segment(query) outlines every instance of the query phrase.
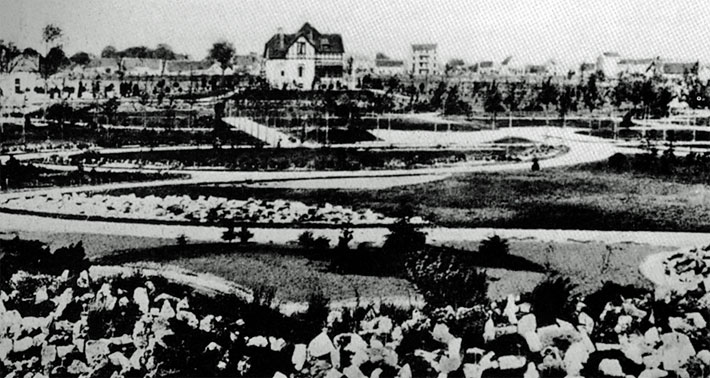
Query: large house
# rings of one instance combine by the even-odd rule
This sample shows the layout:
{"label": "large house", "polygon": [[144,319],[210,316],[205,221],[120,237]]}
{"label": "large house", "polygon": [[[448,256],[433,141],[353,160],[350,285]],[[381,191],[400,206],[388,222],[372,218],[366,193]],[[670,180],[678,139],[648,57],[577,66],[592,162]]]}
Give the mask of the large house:
{"label": "large house", "polygon": [[310,90],[325,85],[332,84],[335,88],[344,85],[343,74],[344,70],[343,63],[344,45],[340,34],[322,34],[308,23],[305,23],[296,34],[284,34],[281,28],[265,45],[264,54],[266,79],[273,87],[280,88]]}
{"label": "large house", "polygon": [[411,73],[416,76],[428,76],[437,75],[440,73],[440,69],[438,61],[437,48],[437,44],[429,43],[424,44],[412,44]]}
{"label": "large house", "polygon": [[403,75],[405,72],[405,64],[403,60],[392,59],[386,55],[382,53],[377,53],[375,60],[375,66],[374,70],[376,75],[383,76],[392,76]]}

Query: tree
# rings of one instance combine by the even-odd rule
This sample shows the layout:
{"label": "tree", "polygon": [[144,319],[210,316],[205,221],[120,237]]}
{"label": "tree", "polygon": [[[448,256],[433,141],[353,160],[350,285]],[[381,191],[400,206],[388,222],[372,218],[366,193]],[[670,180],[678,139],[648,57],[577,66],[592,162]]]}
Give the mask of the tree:
{"label": "tree", "polygon": [[61,68],[69,64],[70,60],[66,56],[64,52],[61,47],[57,46],[51,48],[44,59],[42,61],[42,71],[45,77],[46,78],[56,73]]}
{"label": "tree", "polygon": [[560,92],[558,103],[558,111],[564,128],[566,125],[566,121],[565,117],[570,110],[576,110],[576,97],[575,88],[570,85],[566,85]]}
{"label": "tree", "polygon": [[503,99],[498,87],[498,85],[495,81],[490,84],[484,102],[484,109],[485,111],[493,114],[492,121],[492,127],[494,128],[496,123],[497,113],[506,110],[503,106]]}
{"label": "tree", "polygon": [[224,41],[223,40],[214,43],[208,54],[208,58],[219,62],[222,70],[223,76],[225,71],[230,65],[230,63],[235,53],[235,50],[233,46],[230,42]]}
{"label": "tree", "polygon": [[158,44],[156,48],[152,53],[153,58],[157,59],[166,60],[172,60],[176,59],[176,55],[172,49],[169,45],[162,43],[164,44]]}
{"label": "tree", "polygon": [[469,106],[466,102],[461,100],[458,93],[458,86],[454,84],[449,90],[444,103],[444,115],[464,115],[469,113]]}
{"label": "tree", "polygon": [[431,108],[435,111],[441,108],[443,103],[443,96],[446,94],[447,90],[446,84],[443,82],[439,82],[439,83],[432,96],[430,103]]}
{"label": "tree", "polygon": [[72,62],[79,65],[85,65],[89,63],[91,59],[91,58],[88,53],[84,52],[77,52],[69,58],[71,62]]}
{"label": "tree", "polygon": [[102,50],[101,55],[102,58],[118,58],[118,52],[116,48],[114,46],[108,45]]}
{"label": "tree", "polygon": [[6,43],[2,40],[0,40],[0,73],[4,72],[8,72],[12,69],[11,64],[14,59],[18,56],[22,54],[15,44],[11,42]]}
{"label": "tree", "polygon": [[504,102],[507,108],[509,117],[509,127],[512,127],[512,112],[517,110],[521,102],[523,93],[517,93],[519,92],[517,83],[513,83],[508,86],[508,93],[505,98]]}
{"label": "tree", "polygon": [[599,77],[597,72],[589,76],[584,93],[584,103],[587,108],[592,112],[597,108],[603,103],[603,99],[601,95],[597,86],[597,81]]}
{"label": "tree", "polygon": [[42,34],[42,39],[45,45],[48,50],[49,45],[56,41],[62,37],[63,33],[62,29],[58,26],[53,24],[49,24],[44,27]]}
{"label": "tree", "polygon": [[[549,112],[549,106],[557,104],[558,96],[558,90],[556,86],[551,83],[551,78],[548,78],[548,80],[544,81],[539,91],[537,101],[544,106],[545,111],[546,115]],[[546,124],[550,124],[549,123],[548,117],[546,116]]]}

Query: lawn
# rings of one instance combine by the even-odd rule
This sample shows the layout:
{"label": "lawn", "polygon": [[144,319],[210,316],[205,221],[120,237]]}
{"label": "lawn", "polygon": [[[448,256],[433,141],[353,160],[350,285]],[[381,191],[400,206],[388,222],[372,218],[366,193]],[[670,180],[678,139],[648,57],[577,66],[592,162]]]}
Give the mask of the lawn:
{"label": "lawn", "polygon": [[293,199],[309,204],[329,203],[360,208],[370,208],[385,215],[396,216],[402,203],[414,205],[417,213],[439,225],[453,227],[482,227],[615,230],[687,231],[710,232],[710,190],[704,184],[678,180],[673,177],[662,177],[629,172],[618,173],[590,165],[555,169],[544,169],[539,172],[478,173],[453,176],[444,180],[401,187],[371,190],[349,189],[308,189],[250,188],[237,185],[214,185],[167,187],[130,190],[140,196],[178,194],[214,196],[242,199],[255,198],[267,200],[278,199]]}
{"label": "lawn", "polygon": [[[356,297],[356,291],[362,297],[374,298],[393,297],[412,298],[416,292],[412,284],[401,278],[384,276],[344,275],[331,272],[323,259],[308,255],[295,247],[256,245],[241,246],[234,244],[196,244],[185,246],[167,246],[108,253],[98,256],[94,254],[95,262],[103,264],[121,264],[131,262],[153,262],[172,265],[202,273],[210,273],[248,287],[255,287],[262,284],[277,287],[277,298],[287,301],[305,301],[312,290],[318,286],[332,301]],[[649,283],[638,273],[638,266],[646,256],[665,249],[647,245],[625,244],[610,245],[611,253],[603,243],[544,243],[536,241],[512,241],[510,253],[566,275],[577,285],[579,293],[589,293],[599,288],[606,281],[650,287]],[[544,278],[545,274],[531,271],[515,271],[490,267],[487,271],[490,278],[488,295],[492,298],[502,298],[509,294],[531,291],[538,282]],[[456,245],[460,248],[475,250],[478,243]]]}

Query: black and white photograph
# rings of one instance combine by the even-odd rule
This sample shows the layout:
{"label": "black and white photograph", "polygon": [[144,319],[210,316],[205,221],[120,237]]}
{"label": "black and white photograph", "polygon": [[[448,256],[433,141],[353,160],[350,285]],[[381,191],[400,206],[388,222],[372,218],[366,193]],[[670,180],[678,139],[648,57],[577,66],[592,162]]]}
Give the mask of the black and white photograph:
{"label": "black and white photograph", "polygon": [[0,378],[147,378],[172,377],[355,378],[710,378],[710,2],[641,0],[0,0]]}

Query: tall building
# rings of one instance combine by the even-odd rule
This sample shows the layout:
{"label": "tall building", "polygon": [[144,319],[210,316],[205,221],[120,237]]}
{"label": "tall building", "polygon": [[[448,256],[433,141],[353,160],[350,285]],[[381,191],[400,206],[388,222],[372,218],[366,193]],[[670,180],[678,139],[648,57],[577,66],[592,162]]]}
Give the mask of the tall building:
{"label": "tall building", "polygon": [[322,85],[332,85],[337,88],[344,84],[343,74],[344,68],[343,63],[344,48],[341,34],[323,34],[306,22],[296,34],[284,34],[281,28],[265,45],[264,54],[266,78],[273,87],[280,88],[310,90]]}
{"label": "tall building", "polygon": [[438,61],[437,44],[412,44],[411,73],[416,76],[426,76],[437,75],[440,73],[440,69]]}

